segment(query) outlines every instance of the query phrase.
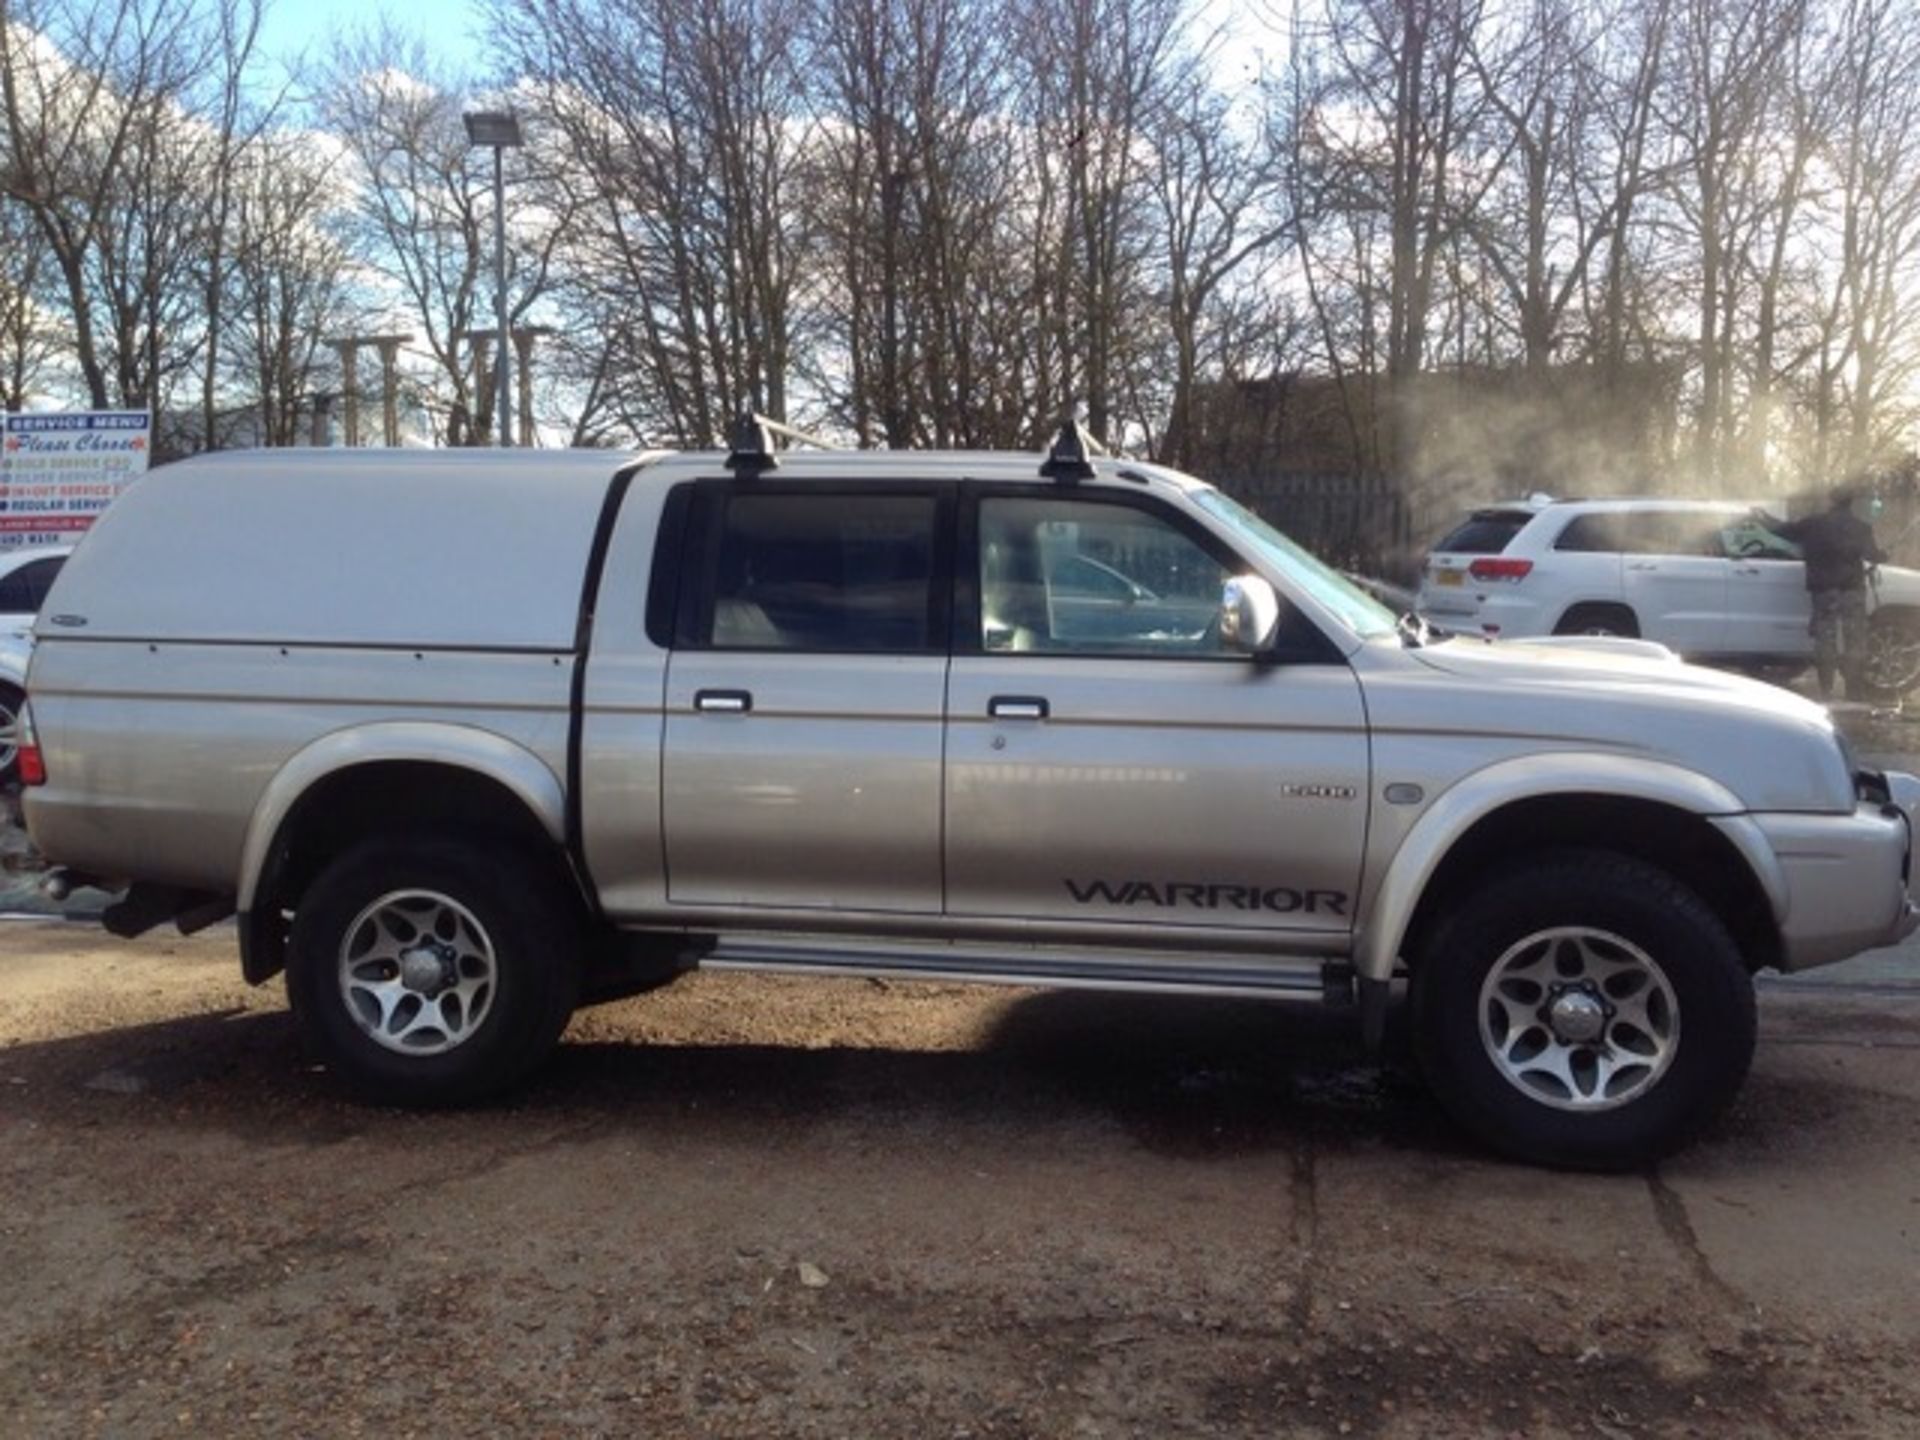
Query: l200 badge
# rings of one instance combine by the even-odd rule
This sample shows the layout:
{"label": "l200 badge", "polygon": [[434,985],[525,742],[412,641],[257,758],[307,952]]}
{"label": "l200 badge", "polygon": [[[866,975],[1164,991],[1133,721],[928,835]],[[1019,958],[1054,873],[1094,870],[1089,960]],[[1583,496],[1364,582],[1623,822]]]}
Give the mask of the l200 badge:
{"label": "l200 badge", "polygon": [[1282,783],[1279,791],[1283,798],[1330,800],[1351,800],[1357,797],[1356,787],[1339,785],[1304,784]]}

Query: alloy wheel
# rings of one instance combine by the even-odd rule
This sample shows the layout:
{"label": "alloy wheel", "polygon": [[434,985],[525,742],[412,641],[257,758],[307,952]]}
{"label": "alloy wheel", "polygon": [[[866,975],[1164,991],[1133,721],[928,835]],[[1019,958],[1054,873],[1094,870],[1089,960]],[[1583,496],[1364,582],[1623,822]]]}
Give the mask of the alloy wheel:
{"label": "alloy wheel", "polygon": [[1480,994],[1480,1030],[1486,1053],[1504,1079],[1536,1101],[1557,1108],[1579,1111],[1605,1110],[1632,1102],[1659,1082],[1678,1050],[1680,1017],[1675,991],[1661,967],[1643,950],[1618,935],[1586,927],[1560,927],[1534,933],[1514,944],[1493,964]]}
{"label": "alloy wheel", "polygon": [[451,897],[428,890],[401,890],[383,895],[364,908],[347,929],[338,954],[339,989],[358,1028],[383,1047],[409,1056],[447,1053],[469,1039],[484,1023],[496,994],[499,968],[492,940],[472,912]]}

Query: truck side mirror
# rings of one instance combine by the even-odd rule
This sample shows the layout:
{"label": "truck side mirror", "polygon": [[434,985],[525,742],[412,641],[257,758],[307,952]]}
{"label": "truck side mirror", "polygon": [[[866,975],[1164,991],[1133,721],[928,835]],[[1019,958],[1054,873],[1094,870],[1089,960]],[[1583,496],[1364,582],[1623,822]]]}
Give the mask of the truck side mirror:
{"label": "truck side mirror", "polygon": [[1244,575],[1228,579],[1223,586],[1219,624],[1221,637],[1228,647],[1250,655],[1263,652],[1271,646],[1281,618],[1281,603],[1270,583],[1256,575]]}

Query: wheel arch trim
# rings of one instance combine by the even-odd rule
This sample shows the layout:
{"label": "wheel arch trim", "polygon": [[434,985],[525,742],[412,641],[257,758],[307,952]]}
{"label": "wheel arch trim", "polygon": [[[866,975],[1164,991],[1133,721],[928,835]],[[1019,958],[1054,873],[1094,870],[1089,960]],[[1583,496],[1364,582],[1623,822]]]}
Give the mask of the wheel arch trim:
{"label": "wheel arch trim", "polygon": [[1462,779],[1430,804],[1396,849],[1355,940],[1355,972],[1365,980],[1389,981],[1415,915],[1431,881],[1456,844],[1481,821],[1514,804],[1528,800],[1594,798],[1646,801],[1683,812],[1711,824],[1736,850],[1765,893],[1777,923],[1786,918],[1789,894],[1786,878],[1766,838],[1735,795],[1719,782],[1675,764],[1616,755],[1575,752],[1521,757],[1492,764]]}
{"label": "wheel arch trim", "polygon": [[1635,634],[1627,638],[1644,638],[1644,633],[1637,610],[1624,597],[1608,599],[1598,599],[1588,597],[1570,600],[1562,606],[1558,617],[1554,622],[1554,634],[1563,633],[1560,627],[1565,626],[1576,613],[1585,610],[1603,610],[1616,612],[1624,616],[1632,625]]}
{"label": "wheel arch trim", "polygon": [[384,721],[334,731],[311,742],[282,765],[265,788],[249,822],[242,849],[237,888],[237,906],[243,913],[252,909],[265,865],[288,817],[315,786],[345,771],[376,763],[413,763],[463,770],[496,783],[517,799],[558,845],[565,840],[565,803],[562,782],[547,763],[518,743],[477,727],[428,721]]}

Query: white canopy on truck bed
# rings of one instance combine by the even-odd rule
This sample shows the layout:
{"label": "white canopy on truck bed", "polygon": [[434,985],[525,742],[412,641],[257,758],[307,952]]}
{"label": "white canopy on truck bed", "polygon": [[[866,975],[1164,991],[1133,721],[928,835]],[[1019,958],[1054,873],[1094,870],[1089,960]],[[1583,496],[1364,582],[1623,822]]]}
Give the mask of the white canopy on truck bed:
{"label": "white canopy on truck bed", "polygon": [[566,650],[573,644],[583,578],[596,525],[614,475],[643,455],[626,451],[452,450],[423,452],[317,449],[224,452],[164,466],[132,484],[96,523],[57,580],[37,621],[37,633],[68,638]]}

